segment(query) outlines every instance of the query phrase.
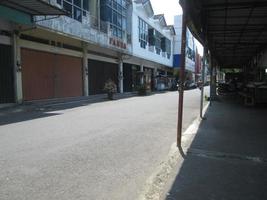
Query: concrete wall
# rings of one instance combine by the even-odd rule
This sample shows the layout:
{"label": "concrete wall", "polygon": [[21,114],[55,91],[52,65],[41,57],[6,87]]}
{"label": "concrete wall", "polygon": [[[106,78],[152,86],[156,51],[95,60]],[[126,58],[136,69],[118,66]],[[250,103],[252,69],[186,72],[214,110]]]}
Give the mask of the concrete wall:
{"label": "concrete wall", "polygon": [[113,37],[111,32],[109,28],[109,23],[103,22],[101,22],[101,27],[104,27],[100,30],[102,31],[97,30],[97,27],[93,26],[91,22],[91,16],[83,17],[82,23],[72,18],[65,16],[55,17],[57,18],[51,17],[51,19],[50,20],[48,16],[47,20],[44,16],[36,16],[35,19],[37,21],[37,25],[44,28],[57,32],[64,34],[70,37],[91,43],[96,44],[100,46],[128,53],[131,52],[131,46],[129,43],[127,46],[127,42],[126,38],[123,42],[126,44],[126,49],[117,48],[116,46],[110,44],[110,38]]}

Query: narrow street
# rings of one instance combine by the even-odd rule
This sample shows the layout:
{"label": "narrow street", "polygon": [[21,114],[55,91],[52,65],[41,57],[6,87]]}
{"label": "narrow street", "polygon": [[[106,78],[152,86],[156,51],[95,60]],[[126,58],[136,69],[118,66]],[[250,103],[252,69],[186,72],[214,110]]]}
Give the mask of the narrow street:
{"label": "narrow street", "polygon": [[[65,109],[61,107],[57,109],[33,111],[22,113],[18,113],[16,122],[6,123],[0,127],[0,200],[26,200],[89,200],[108,199],[129,200],[136,199],[142,190],[147,179],[154,170],[166,157],[170,147],[176,140],[177,108],[178,97],[177,92],[166,92],[143,97],[134,97],[123,99],[96,103]],[[199,115],[200,89],[185,91],[184,108],[184,130]],[[207,93],[209,88],[205,87]]]}

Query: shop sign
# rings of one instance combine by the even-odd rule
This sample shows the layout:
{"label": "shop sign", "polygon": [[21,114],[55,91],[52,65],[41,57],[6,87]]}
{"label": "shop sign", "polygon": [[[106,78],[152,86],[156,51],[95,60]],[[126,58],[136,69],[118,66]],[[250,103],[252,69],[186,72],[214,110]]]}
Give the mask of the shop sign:
{"label": "shop sign", "polygon": [[126,49],[126,43],[122,41],[119,39],[111,37],[109,40],[109,44],[118,48],[125,49]]}

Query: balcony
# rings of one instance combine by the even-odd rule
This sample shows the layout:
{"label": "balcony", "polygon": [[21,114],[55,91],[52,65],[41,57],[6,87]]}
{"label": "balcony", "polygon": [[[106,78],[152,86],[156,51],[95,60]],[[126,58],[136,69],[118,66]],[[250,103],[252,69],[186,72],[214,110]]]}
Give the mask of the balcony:
{"label": "balcony", "polygon": [[110,24],[107,22],[101,21],[96,18],[88,13],[84,16],[83,14],[81,22],[67,16],[55,16],[51,17],[43,16],[38,16],[34,17],[36,24],[47,29],[78,39],[104,47],[110,48],[122,52],[129,53],[131,50],[131,45],[127,39],[129,36],[125,34],[123,39],[113,36]]}

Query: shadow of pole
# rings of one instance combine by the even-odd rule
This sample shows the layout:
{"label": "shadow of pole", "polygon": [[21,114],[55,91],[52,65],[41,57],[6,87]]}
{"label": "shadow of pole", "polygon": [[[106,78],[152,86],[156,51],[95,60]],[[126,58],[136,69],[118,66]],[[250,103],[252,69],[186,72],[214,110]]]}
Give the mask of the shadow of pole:
{"label": "shadow of pole", "polygon": [[180,154],[184,159],[186,158],[186,154],[185,154],[183,149],[181,145],[179,145],[177,146]]}

